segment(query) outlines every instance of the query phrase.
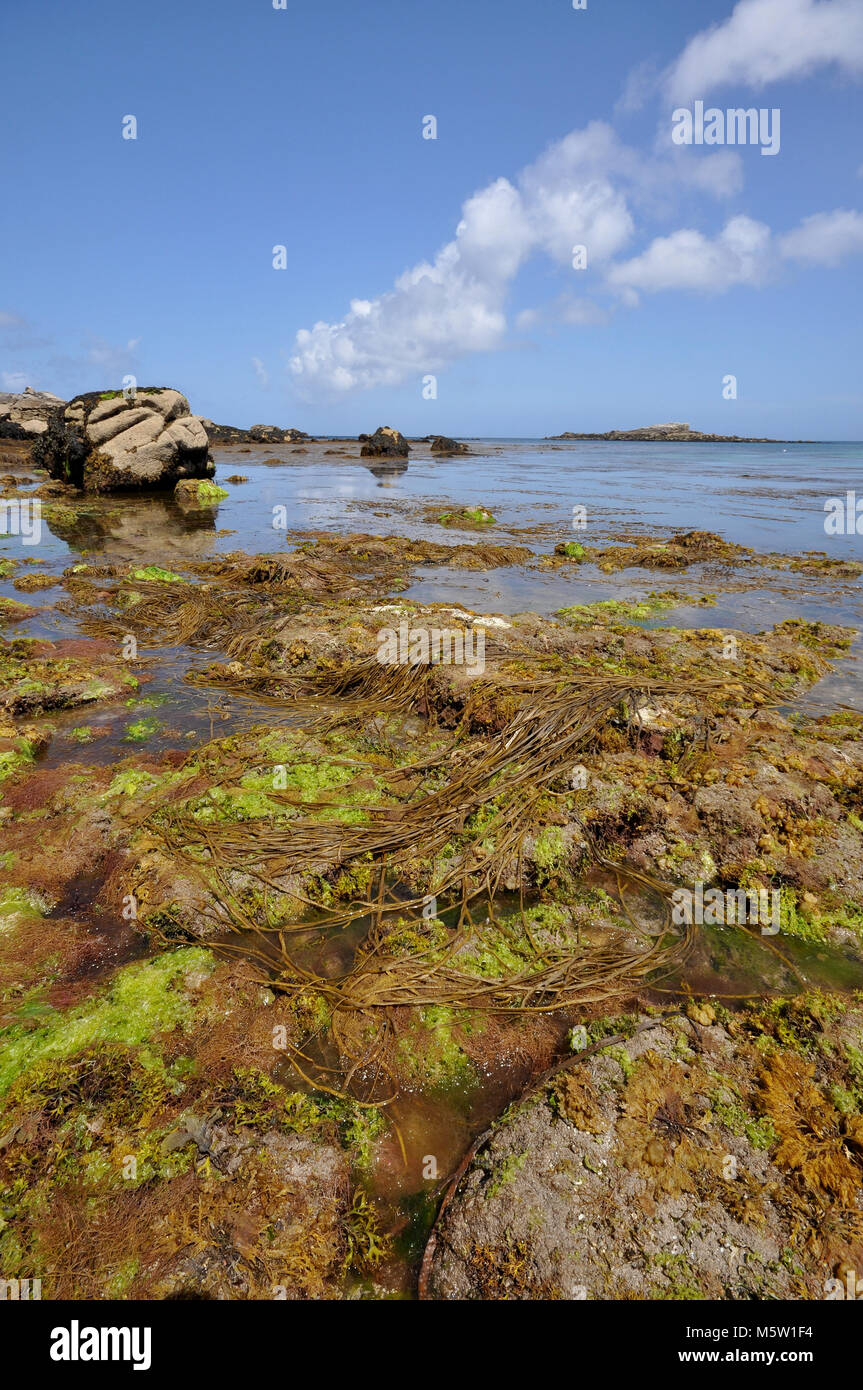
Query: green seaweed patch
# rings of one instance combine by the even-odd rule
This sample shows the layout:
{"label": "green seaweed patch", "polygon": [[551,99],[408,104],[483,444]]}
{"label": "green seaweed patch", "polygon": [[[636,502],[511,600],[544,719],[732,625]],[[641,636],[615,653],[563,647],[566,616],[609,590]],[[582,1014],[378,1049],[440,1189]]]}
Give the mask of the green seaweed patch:
{"label": "green seaweed patch", "polygon": [[458,509],[440,514],[438,520],[440,525],[462,529],[483,529],[496,524],[496,519],[492,513],[482,506]]}
{"label": "green seaweed patch", "polygon": [[717,1121],[738,1136],[745,1136],[754,1148],[768,1152],[779,1140],[772,1123],[768,1117],[755,1117],[745,1107],[736,1088],[732,1083],[724,1079],[723,1086],[710,1093],[709,1098],[713,1114]]}
{"label": "green seaweed patch", "polygon": [[124,742],[143,742],[153,737],[165,727],[162,721],[155,717],[151,716],[142,718],[127,725],[124,735]]}
{"label": "green seaweed patch", "polygon": [[0,783],[33,763],[35,759],[35,746],[27,739],[22,737],[16,740],[13,748],[0,751]]}
{"label": "green seaweed patch", "polygon": [[203,505],[209,505],[225,499],[230,495],[228,490],[208,480],[204,480],[198,483],[197,492],[199,502]]}
{"label": "green seaweed patch", "polygon": [[185,976],[192,973],[209,975],[216,964],[212,953],[201,947],[184,947],[146,962],[129,965],[119,970],[107,990],[66,1012],[56,1012],[43,1026],[32,1029],[16,1023],[0,1032],[0,1096],[20,1076],[39,1061],[71,1057],[90,1047],[105,1044],[116,1044],[131,1047],[151,1042],[158,1034],[172,1031],[188,1022],[194,1007],[182,987]]}
{"label": "green seaweed patch", "polygon": [[475,1017],[463,1011],[456,1011],[444,1005],[431,1005],[421,1009],[410,1033],[400,1038],[398,1050],[403,1064],[411,1077],[421,1078],[426,1085],[438,1088],[462,1088],[476,1083],[477,1075],[475,1067],[455,1033],[456,1028],[464,1035],[476,1030],[481,1024]]}
{"label": "green seaweed patch", "polygon": [[160,779],[154,773],[135,769],[129,769],[117,773],[113,778],[109,786],[102,795],[103,802],[114,797],[137,798],[152,791],[159,785]]}
{"label": "green seaweed patch", "polygon": [[140,582],[187,583],[188,581],[181,575],[156,565],[148,565],[150,566],[132,568],[129,572],[129,577]]}
{"label": "green seaweed patch", "polygon": [[50,910],[50,904],[39,894],[18,886],[8,886],[0,888],[0,933],[12,931],[22,924],[34,921],[44,916]]}
{"label": "green seaweed patch", "polygon": [[635,600],[608,599],[580,605],[574,605],[557,610],[556,616],[572,625],[579,626],[605,622],[631,625],[646,621],[677,606],[700,601],[672,591],[650,593],[646,598]]}

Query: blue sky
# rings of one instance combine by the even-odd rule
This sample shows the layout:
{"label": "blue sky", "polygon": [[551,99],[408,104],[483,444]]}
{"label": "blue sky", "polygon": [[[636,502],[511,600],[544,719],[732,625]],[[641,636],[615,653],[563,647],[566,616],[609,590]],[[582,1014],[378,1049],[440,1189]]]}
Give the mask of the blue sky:
{"label": "blue sky", "polygon": [[[29,384],[65,395],[120,386],[123,375],[184,390],[195,412],[229,424],[277,423],[319,432],[355,434],[386,422],[412,433],[508,436],[627,427],[675,418],[725,433],[840,439],[863,439],[860,332],[863,273],[863,0],[616,0],[589,0],[585,11],[564,0],[285,0],[183,0],[182,5],[6,1],[0,24],[6,198],[0,231],[0,390]],[[781,151],[765,157],[757,146],[674,146],[671,113],[698,100],[709,106],[780,109]],[[587,246],[587,269],[572,268],[574,244]],[[437,117],[437,140],[421,138],[426,115]],[[126,115],[137,119],[137,140],[121,138]],[[722,398],[727,375],[737,378],[737,399]],[[277,245],[285,245],[287,269],[272,268]],[[422,396],[427,376],[437,378],[436,399]]]}

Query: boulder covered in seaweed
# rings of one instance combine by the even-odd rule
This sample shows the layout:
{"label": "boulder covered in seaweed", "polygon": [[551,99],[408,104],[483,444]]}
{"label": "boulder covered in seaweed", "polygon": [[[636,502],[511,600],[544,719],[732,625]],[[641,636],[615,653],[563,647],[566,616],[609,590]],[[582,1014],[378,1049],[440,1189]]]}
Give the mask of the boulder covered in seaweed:
{"label": "boulder covered in seaweed", "polygon": [[200,418],[191,414],[188,401],[180,392],[167,388],[146,388],[127,393],[116,391],[83,393],[52,413],[48,426],[33,446],[33,460],[55,478],[94,493],[172,487],[182,478],[208,478],[214,471],[207,434]]}

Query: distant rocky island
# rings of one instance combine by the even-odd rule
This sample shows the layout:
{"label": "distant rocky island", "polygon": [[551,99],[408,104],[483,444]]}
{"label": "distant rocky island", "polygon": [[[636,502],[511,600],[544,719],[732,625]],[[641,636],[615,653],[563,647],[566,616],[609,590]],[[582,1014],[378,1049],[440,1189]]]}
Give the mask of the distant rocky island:
{"label": "distant rocky island", "polygon": [[603,433],[582,433],[566,432],[562,434],[546,437],[553,440],[620,441],[699,442],[741,443],[786,443],[792,441],[755,437],[743,437],[732,435],[720,435],[692,430],[688,423],[672,422],[628,430],[614,430]]}

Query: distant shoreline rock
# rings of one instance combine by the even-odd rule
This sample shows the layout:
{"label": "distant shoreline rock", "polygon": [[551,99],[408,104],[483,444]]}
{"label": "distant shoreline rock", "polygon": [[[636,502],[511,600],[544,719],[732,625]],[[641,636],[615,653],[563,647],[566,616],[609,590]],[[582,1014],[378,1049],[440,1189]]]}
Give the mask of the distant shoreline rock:
{"label": "distant shoreline rock", "polygon": [[0,439],[32,441],[47,430],[50,419],[54,412],[66,406],[63,399],[51,393],[34,391],[30,386],[20,393],[0,393]]}
{"label": "distant shoreline rock", "polygon": [[696,442],[747,443],[765,443],[814,442],[804,441],[777,440],[764,437],[747,437],[706,433],[694,430],[686,423],[673,422],[628,430],[614,430],[603,433],[576,433],[568,431],[561,434],[545,437],[549,440],[620,441]]}
{"label": "distant shoreline rock", "polygon": [[245,444],[262,443],[270,444],[310,442],[310,435],[294,428],[283,428],[272,425],[254,425],[248,429],[218,424],[209,419],[203,418],[202,423],[210,443],[227,444],[241,443]]}

